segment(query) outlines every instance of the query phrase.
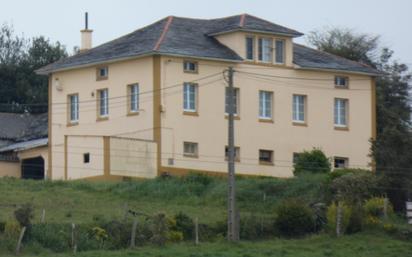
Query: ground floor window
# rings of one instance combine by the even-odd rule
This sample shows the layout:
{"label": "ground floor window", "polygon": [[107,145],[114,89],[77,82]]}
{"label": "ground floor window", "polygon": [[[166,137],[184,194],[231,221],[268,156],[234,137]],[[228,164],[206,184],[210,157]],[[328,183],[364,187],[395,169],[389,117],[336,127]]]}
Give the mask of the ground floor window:
{"label": "ground floor window", "polygon": [[184,142],[183,145],[183,152],[184,156],[191,157],[198,157],[198,143],[192,142]]}
{"label": "ground floor window", "polygon": [[261,150],[263,149],[259,150],[259,162],[263,164],[273,164],[273,151],[271,150]]}
{"label": "ground floor window", "polygon": [[344,168],[348,168],[348,162],[349,162],[348,158],[342,157],[335,157],[334,160],[334,167],[335,169]]}

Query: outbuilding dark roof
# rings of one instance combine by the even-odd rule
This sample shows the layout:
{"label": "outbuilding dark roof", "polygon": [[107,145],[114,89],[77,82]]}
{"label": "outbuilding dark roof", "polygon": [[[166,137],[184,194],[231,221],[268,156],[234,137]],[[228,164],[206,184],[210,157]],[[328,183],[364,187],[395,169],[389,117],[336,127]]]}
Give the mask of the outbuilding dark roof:
{"label": "outbuilding dark roof", "polygon": [[22,114],[10,113],[0,113],[0,139],[3,143],[7,142],[8,144],[27,141],[35,139],[44,138],[48,137],[48,117],[47,113],[43,114],[30,114],[26,113]]}
{"label": "outbuilding dark roof", "polygon": [[[197,19],[169,16],[154,23],[124,36],[86,51],[48,65],[38,70],[38,74],[49,74],[55,71],[85,66],[148,55],[158,54],[215,59],[233,62],[244,60],[232,50],[216,40],[214,35],[237,31],[250,31],[282,35],[293,37],[302,35],[302,33],[247,14],[243,14],[219,19]],[[376,73],[376,71],[360,64],[338,57],[295,44],[294,55],[294,62],[302,68],[335,69],[354,72]]]}

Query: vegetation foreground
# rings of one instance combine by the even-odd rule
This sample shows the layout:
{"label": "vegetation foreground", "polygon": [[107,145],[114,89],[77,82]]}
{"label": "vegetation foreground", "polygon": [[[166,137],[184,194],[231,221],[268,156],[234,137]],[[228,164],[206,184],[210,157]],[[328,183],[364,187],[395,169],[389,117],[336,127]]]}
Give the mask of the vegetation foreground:
{"label": "vegetation foreground", "polygon": [[[80,256],[240,256],[406,256],[412,251],[412,229],[401,215],[395,213],[391,204],[382,198],[382,180],[366,171],[356,170],[341,170],[330,173],[301,173],[290,179],[238,177],[237,182],[237,205],[240,212],[240,243],[230,244],[226,242],[226,211],[227,183],[226,179],[193,174],[182,177],[171,177],[148,180],[118,182],[56,181],[34,181],[5,178],[0,180],[0,255],[8,256],[15,253],[18,239],[23,228],[27,228],[22,243],[20,254],[27,256],[70,256],[75,251]],[[195,220],[198,220],[198,232],[201,245],[195,245]],[[341,238],[335,235],[337,219],[340,219]],[[337,218],[337,208],[336,202],[340,202],[341,217]]]}
{"label": "vegetation foreground", "polygon": [[[197,246],[191,243],[170,244],[160,248],[151,246],[141,247],[134,250],[108,251],[92,251],[79,253],[75,256],[84,257],[122,257],[126,256],[135,257],[167,257],[171,256],[188,257],[263,257],[271,256],[274,257],[280,256],[285,257],[317,257],[321,256],[352,257],[394,257],[411,256],[412,248],[412,244],[408,242],[397,240],[387,236],[370,233],[359,234],[337,238],[324,235],[317,235],[301,239],[287,240],[281,239],[252,242],[242,242],[235,244],[230,244],[225,242],[203,243]],[[66,257],[74,255],[72,254],[58,254],[50,252],[40,252],[39,249],[28,249],[24,252],[31,252],[31,254],[23,256]],[[15,255],[4,255],[10,257]]]}

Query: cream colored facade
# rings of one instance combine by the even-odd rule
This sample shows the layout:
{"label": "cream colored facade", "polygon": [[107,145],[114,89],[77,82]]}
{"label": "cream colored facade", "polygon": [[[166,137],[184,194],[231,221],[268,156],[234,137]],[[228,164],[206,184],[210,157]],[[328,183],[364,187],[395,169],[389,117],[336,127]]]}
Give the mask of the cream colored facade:
{"label": "cream colored facade", "polygon": [[[256,61],[230,62],[167,56],[149,56],[56,72],[51,75],[50,92],[51,100],[49,146],[49,177],[53,179],[80,179],[92,177],[106,179],[128,177],[153,177],[164,172],[180,174],[192,171],[210,172],[218,174],[226,174],[225,147],[227,143],[227,120],[225,112],[225,89],[227,85],[221,74],[231,65],[235,70],[234,84],[239,90],[238,115],[235,122],[235,145],[240,148],[240,159],[236,164],[236,174],[287,177],[293,176],[293,154],[316,147],[323,150],[327,156],[346,158],[350,168],[370,168],[370,138],[374,137],[374,79],[369,75],[337,71],[307,70],[301,69],[293,64],[293,46],[291,38],[278,37],[285,40],[285,65],[265,64]],[[220,42],[232,49],[242,57],[246,55],[245,38],[251,33],[235,32],[216,36]],[[197,110],[193,113],[185,113],[183,109],[183,82],[197,83]],[[334,98],[348,99],[348,126],[344,129],[334,127]],[[294,94],[306,96],[306,120],[303,125],[292,122],[292,99]],[[263,121],[259,117],[259,94],[261,90],[273,92],[272,119]],[[98,113],[98,93],[99,89],[109,89],[109,114],[107,119],[100,119]],[[139,83],[139,113],[129,113],[128,85]],[[79,121],[75,124],[69,123],[68,97],[73,94],[79,95]],[[198,143],[198,158],[185,156],[183,146],[184,141]],[[259,149],[274,151],[272,164],[262,164],[259,160]],[[349,89],[335,89],[334,80],[336,75],[349,77]],[[182,63],[186,60],[197,61],[199,70],[194,73],[184,72]],[[96,80],[96,67],[108,66],[108,79]],[[90,162],[85,164],[83,158],[86,153],[90,153]],[[126,142],[112,142],[115,138],[123,138]]]}

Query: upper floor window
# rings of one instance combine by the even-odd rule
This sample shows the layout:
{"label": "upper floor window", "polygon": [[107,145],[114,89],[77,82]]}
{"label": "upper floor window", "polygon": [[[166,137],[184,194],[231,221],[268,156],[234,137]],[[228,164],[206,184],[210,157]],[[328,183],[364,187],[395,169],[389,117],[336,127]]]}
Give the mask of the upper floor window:
{"label": "upper floor window", "polygon": [[98,90],[98,105],[99,109],[98,111],[99,117],[105,118],[103,117],[108,117],[109,113],[109,101],[108,97],[109,97],[108,93],[108,89],[100,89],[102,90]]}
{"label": "upper floor window", "polygon": [[128,86],[129,102],[129,112],[134,113],[138,112],[139,110],[139,85],[137,84],[133,84]]}
{"label": "upper floor window", "polygon": [[294,122],[303,123],[306,121],[305,113],[306,105],[306,96],[304,95],[293,95],[293,120]]}
{"label": "upper floor window", "polygon": [[279,64],[283,64],[285,61],[285,41],[283,40],[277,39],[275,42],[275,62]]}
{"label": "upper floor window", "polygon": [[347,123],[348,113],[347,108],[348,110],[348,100],[346,99],[337,98],[335,99],[334,108],[334,122],[335,126],[340,127],[347,127]]}
{"label": "upper floor window", "polygon": [[338,88],[348,88],[349,84],[349,78],[344,76],[335,76],[335,87]]}
{"label": "upper floor window", "polygon": [[247,37],[246,38],[246,59],[249,60],[254,60],[254,37],[249,36]]}
{"label": "upper floor window", "polygon": [[193,61],[185,61],[184,60],[183,65],[184,72],[193,73],[197,73],[198,71],[198,63]]}
{"label": "upper floor window", "polygon": [[258,43],[258,56],[259,61],[266,62],[272,62],[272,58],[273,40],[270,38],[259,38]]}
{"label": "upper floor window", "polygon": [[72,94],[74,95],[69,95],[69,109],[70,113],[69,120],[70,123],[77,123],[79,119],[79,98],[78,94]]}
{"label": "upper floor window", "polygon": [[96,80],[104,80],[108,79],[108,67],[106,66],[102,67],[98,67],[96,70]]}
{"label": "upper floor window", "polygon": [[90,153],[84,153],[83,156],[83,163],[90,163]]}
{"label": "upper floor window", "polygon": [[[238,115],[239,97],[239,88],[233,88],[234,90],[234,114],[237,115]],[[228,114],[229,112],[229,102],[228,104],[229,98],[229,87],[226,87],[225,94],[225,113]]]}
{"label": "upper floor window", "polygon": [[196,84],[188,83],[184,83],[183,105],[184,111],[191,112],[196,112],[197,110],[197,86]]}
{"label": "upper floor window", "polygon": [[264,119],[272,119],[272,112],[273,104],[272,106],[273,97],[273,93],[268,91],[259,91],[259,118]]}

